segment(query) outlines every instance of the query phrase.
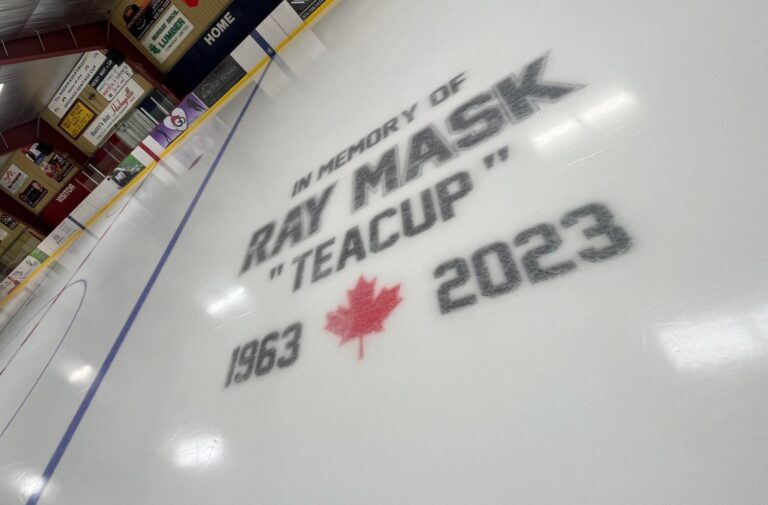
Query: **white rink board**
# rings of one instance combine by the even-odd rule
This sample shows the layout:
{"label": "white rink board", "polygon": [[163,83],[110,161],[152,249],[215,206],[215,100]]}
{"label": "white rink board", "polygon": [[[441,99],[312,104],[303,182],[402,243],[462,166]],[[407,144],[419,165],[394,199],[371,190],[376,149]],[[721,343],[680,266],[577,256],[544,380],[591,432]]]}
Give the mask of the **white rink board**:
{"label": "white rink board", "polygon": [[[246,108],[250,86],[191,136],[169,162],[188,169],[173,177],[148,177],[89,256],[94,237],[62,258],[62,273],[2,332],[1,365],[9,362],[8,350],[40,323],[0,377],[0,429],[21,408],[0,438],[0,503],[28,503],[51,460],[56,464],[39,504],[495,504],[752,505],[766,501],[768,459],[768,314],[766,128],[765,4],[673,1],[661,8],[630,1],[515,5],[508,2],[427,2],[343,0],[283,50]],[[374,168],[396,146],[397,170],[382,170],[382,185],[356,210],[354,181],[365,163]],[[391,290],[390,299],[338,311],[361,277]],[[387,123],[387,137],[318,180],[320,167]],[[154,282],[149,279],[208,173],[211,177]],[[275,221],[258,266],[259,234],[250,268],[240,274],[254,233]],[[446,293],[441,314],[440,287],[466,268],[468,280]],[[245,343],[264,352],[257,375],[250,372]],[[434,107],[429,94],[452,81],[455,93]],[[69,435],[64,434],[89,390],[96,393]],[[215,157],[243,107],[245,112],[217,166]],[[48,312],[34,314],[67,283],[71,284]],[[605,229],[584,235],[608,211],[614,217]],[[433,207],[434,224],[425,227],[422,194]],[[291,197],[296,182],[312,172],[310,187]],[[109,365],[97,391],[91,381],[106,359]],[[124,342],[112,360],[106,356],[123,329]],[[303,258],[305,271],[297,290],[295,258]],[[381,325],[381,332],[365,335],[362,360],[357,336]],[[231,355],[240,346],[242,363],[230,370]],[[432,124],[438,142],[420,144]],[[61,346],[35,386],[36,379],[60,341]],[[503,274],[498,258],[513,257]],[[413,226],[402,223],[410,204]],[[529,65],[546,57],[539,73]],[[284,246],[273,256],[282,229]]]}

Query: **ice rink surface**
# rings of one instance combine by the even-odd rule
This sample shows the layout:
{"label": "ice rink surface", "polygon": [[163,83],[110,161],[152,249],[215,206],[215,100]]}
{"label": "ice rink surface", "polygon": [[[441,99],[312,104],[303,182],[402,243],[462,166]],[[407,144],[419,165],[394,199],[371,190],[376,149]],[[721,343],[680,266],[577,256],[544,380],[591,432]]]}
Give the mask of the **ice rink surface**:
{"label": "ice rink surface", "polygon": [[330,505],[485,504],[757,505],[768,497],[768,212],[766,59],[768,5],[764,2],[556,2],[341,0],[280,52],[280,57],[197,130],[46,273],[33,299],[0,333],[0,503],[57,505],[212,504]]}

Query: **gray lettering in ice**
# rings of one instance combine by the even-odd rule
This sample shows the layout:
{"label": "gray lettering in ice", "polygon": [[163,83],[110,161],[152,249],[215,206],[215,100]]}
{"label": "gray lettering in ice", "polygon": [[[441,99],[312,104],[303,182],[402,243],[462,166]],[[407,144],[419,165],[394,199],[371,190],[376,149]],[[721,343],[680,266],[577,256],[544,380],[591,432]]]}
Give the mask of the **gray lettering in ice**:
{"label": "gray lettering in ice", "polygon": [[539,110],[537,102],[551,103],[556,102],[575,91],[581,89],[584,85],[562,83],[542,82],[540,78],[546,65],[548,55],[544,55],[527,65],[524,69],[520,79],[513,75],[504,79],[495,86],[495,90],[503,100],[511,115],[514,123],[525,120]]}

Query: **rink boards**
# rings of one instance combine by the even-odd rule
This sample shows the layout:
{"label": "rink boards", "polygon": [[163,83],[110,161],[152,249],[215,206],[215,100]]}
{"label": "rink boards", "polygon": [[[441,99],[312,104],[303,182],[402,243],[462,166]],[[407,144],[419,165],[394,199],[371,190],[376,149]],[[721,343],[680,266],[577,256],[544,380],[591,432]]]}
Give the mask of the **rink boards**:
{"label": "rink boards", "polygon": [[765,7],[753,1],[737,6],[675,2],[663,11],[629,2],[524,6],[495,2],[381,2],[340,1],[156,167],[131,198],[116,206],[63,256],[34,301],[4,331],[25,342],[0,378],[0,502],[53,504],[216,503],[324,504],[484,503],[754,504],[766,496],[768,345],[765,139]]}

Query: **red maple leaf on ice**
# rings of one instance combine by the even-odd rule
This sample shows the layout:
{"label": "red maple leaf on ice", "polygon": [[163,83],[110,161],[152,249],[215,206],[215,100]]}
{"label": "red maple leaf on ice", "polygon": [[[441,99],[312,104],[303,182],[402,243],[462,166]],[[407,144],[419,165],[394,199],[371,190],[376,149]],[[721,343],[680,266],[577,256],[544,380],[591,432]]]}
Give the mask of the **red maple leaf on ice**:
{"label": "red maple leaf on ice", "polygon": [[340,346],[357,338],[359,342],[358,358],[362,359],[364,355],[363,345],[365,336],[383,331],[383,323],[402,300],[399,295],[400,284],[390,288],[384,288],[378,295],[374,297],[376,278],[369,282],[361,276],[354,288],[347,291],[349,306],[340,305],[336,311],[327,313],[327,322],[325,329],[341,338]]}

